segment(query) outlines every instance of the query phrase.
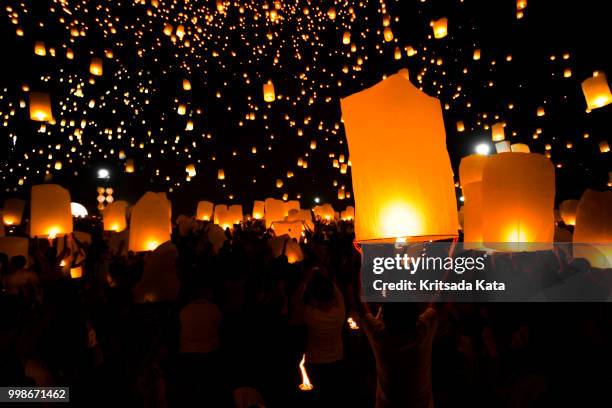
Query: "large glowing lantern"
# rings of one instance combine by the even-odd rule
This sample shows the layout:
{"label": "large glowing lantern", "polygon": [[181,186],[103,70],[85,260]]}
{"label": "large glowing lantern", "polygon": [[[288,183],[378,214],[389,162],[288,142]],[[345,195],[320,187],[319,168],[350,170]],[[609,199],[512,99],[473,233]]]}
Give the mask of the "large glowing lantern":
{"label": "large glowing lantern", "polygon": [[380,240],[393,240],[406,237],[419,237],[427,239],[454,237],[458,234],[457,208],[452,171],[446,145],[446,137],[442,115],[442,109],[438,99],[427,96],[417,88],[400,72],[365,90],[341,100],[342,112],[352,165],[353,194],[355,201],[355,232],[357,241]]}
{"label": "large glowing lantern", "polygon": [[328,220],[326,221],[334,220],[335,218],[335,211],[331,204],[322,204],[324,205],[315,206],[313,209],[314,216],[322,220]]}
{"label": "large glowing lantern", "polygon": [[509,152],[495,155],[488,158],[483,170],[482,183],[483,240],[489,248],[504,251],[530,251],[551,249],[554,232],[554,212],[555,176],[553,164],[545,156],[538,154]]}
{"label": "large glowing lantern", "polygon": [[592,267],[599,268],[612,268],[612,191],[601,192],[590,190],[586,190],[580,200],[577,209],[575,226],[573,240],[574,244],[573,249],[573,254],[575,258],[584,258],[588,260]]}
{"label": "large glowing lantern", "polygon": [[284,201],[272,198],[266,198],[264,204],[265,210],[265,214],[266,228],[270,228],[273,222],[278,221],[283,221],[285,217],[285,210]]}
{"label": "large glowing lantern", "polygon": [[101,58],[97,57],[93,57],[91,60],[90,67],[90,73],[95,76],[99,76],[103,75],[103,62]]}
{"label": "large glowing lantern", "polygon": [[232,226],[241,222],[243,216],[242,211],[242,205],[233,205],[229,206],[223,205],[216,205],[214,208],[214,223],[221,226],[224,229],[228,228],[232,228]]}
{"label": "large glowing lantern", "polygon": [[170,240],[171,222],[170,220],[171,212],[170,204],[163,194],[151,192],[146,192],[135,205],[131,209],[129,240],[129,251],[138,252],[152,251],[162,244]]}
{"label": "large glowing lantern", "polygon": [[285,216],[288,216],[289,212],[294,209],[299,211],[300,209],[300,205],[299,201],[295,200],[289,200],[291,201],[284,202],[284,208]]}
{"label": "large glowing lantern", "polygon": [[275,91],[274,86],[271,80],[267,80],[269,81],[267,83],[263,85],[263,93],[264,101],[269,102],[274,102],[275,98]]}
{"label": "large glowing lantern", "polygon": [[56,184],[43,184],[32,186],[31,192],[30,221],[30,237],[46,237],[53,238],[57,236],[71,233],[73,230],[70,194],[67,190]]}
{"label": "large glowing lantern", "polygon": [[288,235],[290,237],[299,241],[304,227],[302,221],[277,221],[272,224],[272,227],[276,236]]}
{"label": "large glowing lantern", "polygon": [[446,37],[448,32],[447,30],[448,22],[447,18],[440,18],[440,19],[432,21],[431,24],[435,39],[440,39]]}
{"label": "large glowing lantern", "polygon": [[462,158],[459,169],[459,174],[464,200],[464,206],[462,207],[463,215],[464,249],[481,249],[483,241],[483,224],[482,201],[482,191],[481,193],[483,170],[488,157],[483,155],[472,155]]}
{"label": "large glowing lantern", "polygon": [[265,202],[263,201],[256,200],[254,202],[252,214],[253,219],[261,219],[264,217],[265,211]]}
{"label": "large glowing lantern", "polygon": [[17,237],[9,236],[7,237],[0,237],[0,253],[6,254],[9,258],[9,259],[15,256],[22,256],[27,259],[28,255],[29,239],[22,237]]}
{"label": "large glowing lantern", "polygon": [[29,96],[29,105],[30,119],[35,121],[46,122],[52,121],[53,119],[51,103],[50,95],[48,93],[38,92],[31,92]]}
{"label": "large glowing lantern", "polygon": [[17,225],[21,224],[22,219],[25,205],[25,201],[20,199],[8,199],[4,201],[4,206],[2,215],[4,224],[8,226]]}
{"label": "large glowing lantern", "polygon": [[492,126],[492,141],[495,142],[503,141],[505,138],[504,123],[497,123]]}
{"label": "large glowing lantern", "polygon": [[561,218],[566,225],[573,226],[576,224],[576,217],[577,209],[579,201],[577,200],[565,200],[559,205],[559,209]]}
{"label": "large glowing lantern", "polygon": [[586,100],[588,112],[607,105],[612,102],[612,95],[605,74],[600,72],[595,72],[593,77],[586,79],[582,84],[582,89]]}
{"label": "large glowing lantern", "polygon": [[102,212],[104,230],[107,231],[121,232],[127,228],[126,213],[127,213],[128,203],[122,200],[112,201]]}
{"label": "large glowing lantern", "polygon": [[196,219],[202,221],[207,221],[211,220],[213,213],[214,204],[212,202],[206,201],[200,201],[198,204],[196,212]]}

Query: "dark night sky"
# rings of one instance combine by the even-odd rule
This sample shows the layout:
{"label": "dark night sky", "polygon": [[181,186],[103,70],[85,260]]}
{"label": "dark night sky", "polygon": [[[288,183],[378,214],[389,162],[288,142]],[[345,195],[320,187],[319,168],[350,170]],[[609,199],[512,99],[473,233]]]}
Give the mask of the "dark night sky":
{"label": "dark night sky", "polygon": [[[594,0],[577,2],[529,1],[524,18],[516,20],[513,0],[477,1],[394,1],[386,4],[395,40],[389,43],[383,41],[380,2],[364,2],[364,9],[355,5],[356,17],[351,23],[347,6],[336,4],[337,18],[330,22],[326,13],[330,1],[281,1],[280,23],[268,24],[262,2],[236,2],[247,5],[244,14],[232,4],[222,16],[211,1],[191,1],[181,16],[182,1],[174,9],[139,5],[132,1],[69,1],[69,13],[49,9],[54,2],[41,0],[22,2],[8,0],[0,18],[5,57],[0,81],[2,118],[2,198],[26,195],[32,182],[41,182],[48,167],[54,181],[69,187],[74,200],[95,208],[96,170],[103,166],[112,170],[108,184],[116,189],[116,197],[134,202],[145,190],[169,191],[176,212],[192,213],[199,198],[249,206],[253,200],[287,193],[292,200],[300,193],[303,207],[311,205],[315,196],[341,210],[352,200],[336,201],[337,188],[342,184],[350,192],[350,175],[333,168],[330,153],[347,155],[338,99],[375,83],[383,76],[408,66],[413,81],[426,68],[422,84],[424,91],[450,105],[445,112],[448,148],[455,171],[462,157],[472,153],[477,142],[490,141],[490,131],[482,127],[504,120],[507,124],[506,135],[513,142],[529,143],[532,151],[543,153],[545,144],[551,144],[552,161],[557,166],[557,201],[579,197],[585,188],[605,189],[611,167],[610,154],[599,153],[598,142],[610,139],[612,105],[587,114],[580,84],[596,70],[612,75],[608,58],[610,37],[605,2]],[[19,100],[27,100],[22,84],[51,93],[57,125],[48,125],[45,133],[38,132],[40,124],[29,120],[27,108],[19,108]],[[103,57],[105,49],[113,50],[113,59],[104,58],[104,75],[89,85],[88,66],[92,55]],[[449,35],[442,40],[428,39],[430,19],[449,18]],[[164,22],[183,23],[189,33],[175,44],[162,32]],[[261,86],[272,78],[278,95],[288,97],[268,104],[263,101]],[[32,54],[35,40],[56,48],[56,56],[39,57]],[[59,125],[60,120],[87,121],[79,143],[73,135],[75,127]],[[123,173],[119,149],[136,162],[137,172],[130,175]],[[349,28],[357,49],[354,54],[341,42],[342,33]],[[86,27],[87,35],[71,39],[68,26]],[[195,163],[198,175],[186,183],[185,165]],[[178,102],[187,104],[187,116],[176,115]],[[358,56],[365,59],[360,71],[351,71]],[[409,59],[403,49],[410,45],[419,52]],[[65,46],[74,49],[74,61],[65,59]],[[182,78],[190,78],[192,91],[182,90]],[[467,131],[458,134],[454,124],[462,119]],[[545,106],[547,115],[539,119],[535,113],[538,106]],[[480,62],[471,59],[475,48],[483,50]],[[308,169],[296,167],[300,157],[308,160]],[[220,167],[226,171],[226,181],[215,178]],[[402,48],[402,59],[394,60],[394,47]],[[194,131],[184,130],[188,119],[194,121]],[[572,68],[572,78],[563,78],[564,68]],[[62,160],[62,170],[52,170],[55,160]],[[204,28],[197,39],[191,29],[198,26]],[[256,112],[256,120],[244,120],[248,112]],[[536,141],[531,137],[539,127],[543,132]],[[83,96],[72,93],[79,82]],[[274,187],[278,178],[284,181],[283,189]],[[118,32],[110,34],[109,17]],[[25,31],[22,37],[15,35],[17,26]],[[210,24],[201,23],[206,15],[212,16]],[[309,149],[312,140],[317,140],[317,150]],[[95,108],[87,108],[91,99],[97,100]],[[442,57],[442,66],[430,63]],[[119,126],[123,132],[121,140],[116,137]],[[105,129],[114,129],[111,141]],[[16,11],[19,24],[11,22]],[[460,97],[452,99],[460,85]],[[26,175],[23,187],[16,183]],[[69,107],[62,111],[60,100]],[[309,4],[309,16],[302,9]],[[349,75],[341,70],[348,65]],[[200,17],[196,25],[190,19]]]}

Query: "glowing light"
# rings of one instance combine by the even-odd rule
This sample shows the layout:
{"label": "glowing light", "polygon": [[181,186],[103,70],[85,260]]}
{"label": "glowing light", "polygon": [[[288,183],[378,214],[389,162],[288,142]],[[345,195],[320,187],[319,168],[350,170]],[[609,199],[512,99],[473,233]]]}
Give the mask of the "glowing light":
{"label": "glowing light", "polygon": [[314,387],[310,381],[307,372],[305,368],[305,354],[304,354],[299,365],[300,370],[302,378],[302,382],[299,386],[300,391],[311,391]]}
{"label": "glowing light", "polygon": [[109,178],[110,174],[108,170],[104,168],[100,168],[97,173],[97,177],[101,179],[105,178]]}
{"label": "glowing light", "polygon": [[157,241],[153,240],[152,240],[148,242],[146,246],[149,251],[152,251],[156,249],[159,245]]}
{"label": "glowing light", "polygon": [[409,204],[402,202],[396,202],[389,205],[381,211],[380,218],[381,216],[380,223],[382,227],[382,232],[384,237],[392,238],[422,235],[422,228],[419,215],[413,210]]}
{"label": "glowing light", "polygon": [[476,153],[482,155],[488,155],[490,152],[490,145],[489,145],[485,143],[480,143],[482,144],[478,144],[475,149]]}
{"label": "glowing light", "polygon": [[356,322],[352,317],[348,317],[347,322],[351,330],[358,330],[359,328],[358,324]]}

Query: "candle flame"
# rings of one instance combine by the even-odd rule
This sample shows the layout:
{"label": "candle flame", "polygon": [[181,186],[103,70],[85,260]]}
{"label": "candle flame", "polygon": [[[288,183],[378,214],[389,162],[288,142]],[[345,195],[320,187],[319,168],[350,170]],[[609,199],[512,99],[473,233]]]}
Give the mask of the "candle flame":
{"label": "candle flame", "polygon": [[309,379],[308,375],[305,368],[305,354],[304,354],[300,363],[299,366],[301,373],[302,378],[302,382],[299,386],[300,391],[309,391],[313,389],[313,386]]}

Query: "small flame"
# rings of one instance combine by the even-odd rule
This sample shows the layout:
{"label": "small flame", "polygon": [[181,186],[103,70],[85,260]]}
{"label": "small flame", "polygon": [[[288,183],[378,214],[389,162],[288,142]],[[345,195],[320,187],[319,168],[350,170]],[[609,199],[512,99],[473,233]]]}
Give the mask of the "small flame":
{"label": "small flame", "polygon": [[158,246],[158,243],[155,241],[149,241],[147,245],[148,250],[151,251],[155,250]]}
{"label": "small flame", "polygon": [[48,238],[49,239],[51,240],[56,238],[58,233],[59,233],[59,228],[55,227],[53,227],[49,229]]}
{"label": "small flame", "polygon": [[305,368],[305,354],[304,354],[300,363],[299,366],[301,373],[302,378],[302,382],[299,386],[300,391],[309,391],[313,389],[313,386],[309,379],[308,375]]}
{"label": "small flame", "polygon": [[359,328],[358,324],[356,322],[352,317],[348,317],[347,322],[351,330],[358,330]]}

